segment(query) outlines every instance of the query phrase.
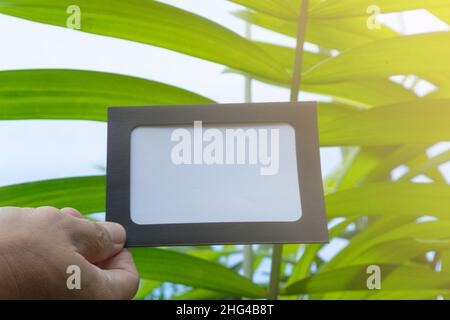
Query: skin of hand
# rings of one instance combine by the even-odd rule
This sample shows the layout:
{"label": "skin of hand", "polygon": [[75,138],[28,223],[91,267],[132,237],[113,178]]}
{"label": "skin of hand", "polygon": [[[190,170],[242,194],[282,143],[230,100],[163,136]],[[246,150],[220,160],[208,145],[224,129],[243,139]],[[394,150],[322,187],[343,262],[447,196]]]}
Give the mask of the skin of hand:
{"label": "skin of hand", "polygon": [[[123,248],[126,238],[125,229],[119,224],[108,222],[92,222],[82,218],[81,214],[77,210],[70,208],[58,209],[51,207],[29,208],[4,207],[0,209],[0,299],[131,299],[136,293],[139,283],[139,277],[131,253]],[[67,272],[70,265],[79,267],[81,288],[69,289],[68,279],[72,274]]]}

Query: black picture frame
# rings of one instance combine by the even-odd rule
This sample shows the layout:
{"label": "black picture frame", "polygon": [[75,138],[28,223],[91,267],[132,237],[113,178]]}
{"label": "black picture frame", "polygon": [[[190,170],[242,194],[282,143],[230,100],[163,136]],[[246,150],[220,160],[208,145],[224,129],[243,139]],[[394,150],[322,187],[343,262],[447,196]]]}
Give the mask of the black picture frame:
{"label": "black picture frame", "polygon": [[[107,186],[106,207],[106,219],[123,225],[127,231],[127,246],[156,246],[189,245],[234,244],[313,243],[328,243],[328,234],[320,162],[316,104],[312,102],[274,102],[270,103],[160,106],[142,107],[111,107],[108,111]],[[294,222],[264,222],[206,223],[139,225],[134,223],[130,216],[130,142],[133,129],[141,126],[190,125],[200,119],[204,124],[275,123],[286,123],[294,127],[295,131],[298,176],[302,213],[301,218]]]}

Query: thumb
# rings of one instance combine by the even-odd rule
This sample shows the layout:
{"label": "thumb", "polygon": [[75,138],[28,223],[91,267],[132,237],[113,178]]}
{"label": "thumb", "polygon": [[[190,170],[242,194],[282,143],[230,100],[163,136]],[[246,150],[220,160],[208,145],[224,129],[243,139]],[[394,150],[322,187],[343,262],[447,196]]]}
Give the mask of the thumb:
{"label": "thumb", "polygon": [[80,254],[86,258],[89,262],[94,263],[104,261],[120,252],[122,250],[126,240],[126,231],[120,224],[108,222],[93,222],[83,219],[73,217],[69,217],[70,221],[68,227],[68,232],[72,243]]}

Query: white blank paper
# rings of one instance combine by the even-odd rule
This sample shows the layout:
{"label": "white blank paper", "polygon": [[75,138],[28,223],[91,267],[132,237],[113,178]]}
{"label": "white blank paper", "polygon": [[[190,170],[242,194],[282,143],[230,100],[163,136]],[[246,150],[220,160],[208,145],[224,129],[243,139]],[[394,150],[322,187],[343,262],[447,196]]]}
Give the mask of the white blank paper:
{"label": "white blank paper", "polygon": [[[213,126],[222,133],[226,139],[226,129],[266,129],[269,133],[273,128],[279,131],[279,161],[277,174],[261,175],[261,163],[250,163],[248,156],[244,164],[205,164],[203,160],[203,164],[175,164],[172,157],[173,149],[177,142],[172,141],[174,131],[181,127],[139,127],[133,130],[131,135],[130,166],[130,205],[131,219],[137,224],[145,225],[156,224],[213,223],[224,222],[284,222],[295,221],[301,218],[301,210],[295,141],[295,129],[287,124],[241,125],[227,125]],[[188,131],[193,138],[195,132],[192,124],[180,128]],[[203,125],[203,133],[212,126]],[[191,157],[194,163],[194,142]],[[208,142],[202,141],[202,147],[208,146]],[[250,146],[246,150],[250,153]]]}

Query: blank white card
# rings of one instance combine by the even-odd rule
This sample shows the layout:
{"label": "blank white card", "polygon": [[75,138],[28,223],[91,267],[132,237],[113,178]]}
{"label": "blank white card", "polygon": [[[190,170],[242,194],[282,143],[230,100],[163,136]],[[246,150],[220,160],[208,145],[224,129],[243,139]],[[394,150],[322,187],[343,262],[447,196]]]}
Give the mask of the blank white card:
{"label": "blank white card", "polygon": [[299,220],[302,214],[299,187],[295,135],[295,129],[287,124],[204,125],[199,123],[178,127],[180,126],[137,127],[131,133],[130,167],[130,212],[133,222],[141,225],[164,224],[239,222],[290,222]]}

